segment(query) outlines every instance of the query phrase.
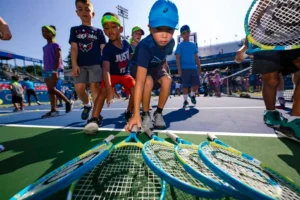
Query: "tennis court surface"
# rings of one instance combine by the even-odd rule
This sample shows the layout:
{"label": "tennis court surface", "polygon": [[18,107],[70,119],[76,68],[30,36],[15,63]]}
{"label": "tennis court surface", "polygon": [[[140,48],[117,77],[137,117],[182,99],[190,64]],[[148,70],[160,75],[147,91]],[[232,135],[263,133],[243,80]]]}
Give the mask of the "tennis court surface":
{"label": "tennis court surface", "polygon": [[[24,112],[13,113],[11,108],[0,108],[0,143],[6,147],[6,151],[0,153],[0,199],[8,199],[23,188],[66,162],[89,149],[111,134],[116,136],[114,143],[123,140],[128,134],[122,131],[125,125],[124,114],[128,101],[117,101],[109,109],[105,107],[102,114],[104,118],[103,125],[96,136],[85,136],[82,131],[85,122],[80,119],[81,112],[79,102],[74,108],[73,112],[65,115],[63,108],[59,117],[44,119],[40,117],[48,110],[49,105],[27,107]],[[168,102],[163,112],[164,118],[167,123],[167,129],[158,133],[163,139],[165,131],[172,131],[184,139],[191,141],[196,144],[206,140],[206,134],[211,132],[230,145],[257,158],[266,164],[293,180],[300,186],[300,144],[285,138],[278,138],[275,134],[273,129],[265,126],[262,117],[264,107],[262,100],[223,97],[219,98],[211,97],[197,97],[197,106],[186,109],[181,109],[183,101],[182,97],[172,97]],[[177,190],[169,187],[167,199],[198,199]],[[66,199],[67,189],[54,195],[49,199]],[[291,104],[288,104],[288,108],[281,111],[285,115],[289,115]],[[145,135],[140,135],[139,139],[143,142],[148,140]],[[157,104],[157,98],[152,98],[153,110]]]}

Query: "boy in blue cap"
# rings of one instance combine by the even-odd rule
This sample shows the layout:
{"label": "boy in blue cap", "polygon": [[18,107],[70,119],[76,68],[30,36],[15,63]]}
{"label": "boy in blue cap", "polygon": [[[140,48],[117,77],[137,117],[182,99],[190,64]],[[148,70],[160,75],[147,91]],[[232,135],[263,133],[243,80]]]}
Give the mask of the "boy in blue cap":
{"label": "boy in blue cap", "polygon": [[181,76],[182,80],[183,90],[182,88],[184,100],[183,107],[184,109],[189,104],[187,100],[188,92],[188,87],[191,86],[191,91],[190,96],[192,104],[196,104],[196,99],[195,94],[196,92],[199,88],[200,84],[199,75],[201,74],[201,70],[200,61],[198,55],[198,49],[196,44],[189,41],[190,35],[190,27],[187,25],[183,25],[180,30],[181,36],[183,38],[183,42],[177,45],[176,52],[175,51],[176,58],[176,62],[178,70],[178,74]]}
{"label": "boy in blue cap", "polygon": [[132,59],[132,64],[137,66],[136,79],[136,85],[134,93],[134,112],[133,116],[126,126],[125,129],[129,132],[134,124],[141,128],[140,104],[142,98],[142,103],[143,111],[142,115],[143,121],[143,128],[151,128],[152,124],[149,109],[149,105],[153,86],[160,84],[160,94],[157,109],[154,113],[154,126],[157,128],[165,128],[165,123],[162,115],[162,111],[169,96],[172,80],[168,73],[168,66],[166,60],[166,56],[172,52],[175,44],[173,37],[175,29],[177,29],[179,20],[177,6],[169,0],[159,0],[154,3],[151,9],[149,16],[149,21],[150,35],[149,35],[141,41],[135,50],[135,53]]}

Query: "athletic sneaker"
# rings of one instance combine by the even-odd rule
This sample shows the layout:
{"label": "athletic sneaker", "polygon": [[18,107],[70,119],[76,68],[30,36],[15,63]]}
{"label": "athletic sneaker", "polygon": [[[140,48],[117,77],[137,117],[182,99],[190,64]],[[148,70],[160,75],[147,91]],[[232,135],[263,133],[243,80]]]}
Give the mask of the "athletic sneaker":
{"label": "athletic sneaker", "polygon": [[287,119],[283,120],[283,121],[279,128],[276,132],[284,136],[294,140],[298,142],[300,142],[300,119],[298,118],[288,122],[288,120]]}
{"label": "athletic sneaker", "polygon": [[12,111],[15,112],[19,112],[20,111],[19,108],[16,108]]}
{"label": "athletic sneaker", "polygon": [[59,116],[59,111],[51,111],[47,113],[42,116],[42,118],[47,118]]}
{"label": "athletic sneaker", "polygon": [[73,107],[74,103],[73,101],[70,101],[70,103],[66,103],[65,108],[66,109],[65,112],[67,113],[71,112]]}
{"label": "athletic sneaker", "polygon": [[92,108],[92,106],[85,106],[81,109],[83,109],[81,116],[82,120],[87,120],[89,117],[90,112]]}
{"label": "athletic sneaker", "polygon": [[189,105],[188,101],[184,101],[183,106],[183,108],[185,108]]}
{"label": "athletic sneaker", "polygon": [[165,129],[166,127],[165,121],[164,121],[162,113],[159,113],[155,112],[153,116],[154,120],[154,127],[158,129]]}
{"label": "athletic sneaker", "polygon": [[150,114],[148,111],[147,113],[144,113],[146,114],[142,116],[142,128],[145,129],[152,129],[154,128],[153,125]]}
{"label": "athletic sneaker", "polygon": [[39,105],[42,105],[39,101],[35,102]]}
{"label": "athletic sneaker", "polygon": [[191,96],[189,95],[190,98],[192,103],[195,105],[197,103],[196,100],[196,96]]}
{"label": "athletic sneaker", "polygon": [[101,115],[99,115],[98,124],[98,125],[100,128],[103,124],[103,116]]}
{"label": "athletic sneaker", "polygon": [[99,119],[95,118],[91,118],[91,119],[87,121],[87,125],[84,128],[85,135],[86,134],[96,134],[97,130],[98,132],[99,124]]}
{"label": "athletic sneaker", "polygon": [[284,98],[282,97],[280,97],[278,98],[279,106],[276,106],[277,109],[285,109],[285,104],[286,102]]}
{"label": "athletic sneaker", "polygon": [[126,122],[128,122],[132,116],[132,113],[131,112],[126,110],[125,113],[125,118]]}
{"label": "athletic sneaker", "polygon": [[5,149],[6,148],[2,145],[0,145],[0,152],[4,151]]}
{"label": "athletic sneaker", "polygon": [[271,127],[279,127],[282,123],[284,119],[284,118],[280,112],[276,110],[277,111],[265,111],[264,114],[264,120],[266,124],[267,125]]}

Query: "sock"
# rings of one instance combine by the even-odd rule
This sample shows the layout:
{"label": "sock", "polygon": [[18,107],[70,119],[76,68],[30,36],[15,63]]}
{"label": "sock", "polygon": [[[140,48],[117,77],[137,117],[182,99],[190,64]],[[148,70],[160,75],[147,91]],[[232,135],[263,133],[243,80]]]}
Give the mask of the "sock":
{"label": "sock", "polygon": [[195,92],[191,91],[190,95],[193,96],[195,96]]}
{"label": "sock", "polygon": [[188,101],[187,100],[188,95],[184,94],[183,97],[184,97],[184,101]]}
{"label": "sock", "polygon": [[265,110],[268,112],[273,112],[278,111],[276,109],[274,110]]}
{"label": "sock", "polygon": [[164,109],[162,109],[158,107],[157,106],[157,110],[154,112],[161,114],[163,110]]}
{"label": "sock", "polygon": [[85,107],[91,107],[91,105],[90,100],[88,104],[84,104]]}
{"label": "sock", "polygon": [[143,110],[142,115],[142,116],[149,115],[150,115],[149,111],[144,112]]}
{"label": "sock", "polygon": [[300,116],[290,116],[288,120],[288,122],[290,122],[296,119],[300,119]]}
{"label": "sock", "polygon": [[277,91],[277,98],[284,98],[284,91]]}

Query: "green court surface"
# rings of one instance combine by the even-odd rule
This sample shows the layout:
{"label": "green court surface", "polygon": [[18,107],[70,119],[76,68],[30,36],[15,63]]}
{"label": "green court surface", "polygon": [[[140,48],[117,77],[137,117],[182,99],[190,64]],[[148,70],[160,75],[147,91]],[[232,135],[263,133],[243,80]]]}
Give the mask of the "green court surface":
{"label": "green court surface", "polygon": [[[6,151],[0,153],[0,199],[6,200],[29,184],[63,164],[73,158],[89,149],[111,134],[116,135],[115,143],[124,139],[128,134],[124,132],[108,131],[99,131],[97,135],[91,136],[85,136],[81,130],[61,129],[35,128],[0,127],[0,143],[6,147]],[[268,137],[219,136],[220,139],[234,147],[259,159],[272,168],[284,175],[291,178],[300,186],[300,164],[299,160],[300,156],[300,145],[297,143],[284,138]],[[167,199],[197,199],[169,187]],[[197,144],[207,139],[205,135],[189,135],[188,133],[180,136],[185,139]],[[49,199],[66,199],[66,189],[54,195]],[[148,139],[144,134],[139,137],[143,143]],[[158,135],[164,138],[163,133]]]}

